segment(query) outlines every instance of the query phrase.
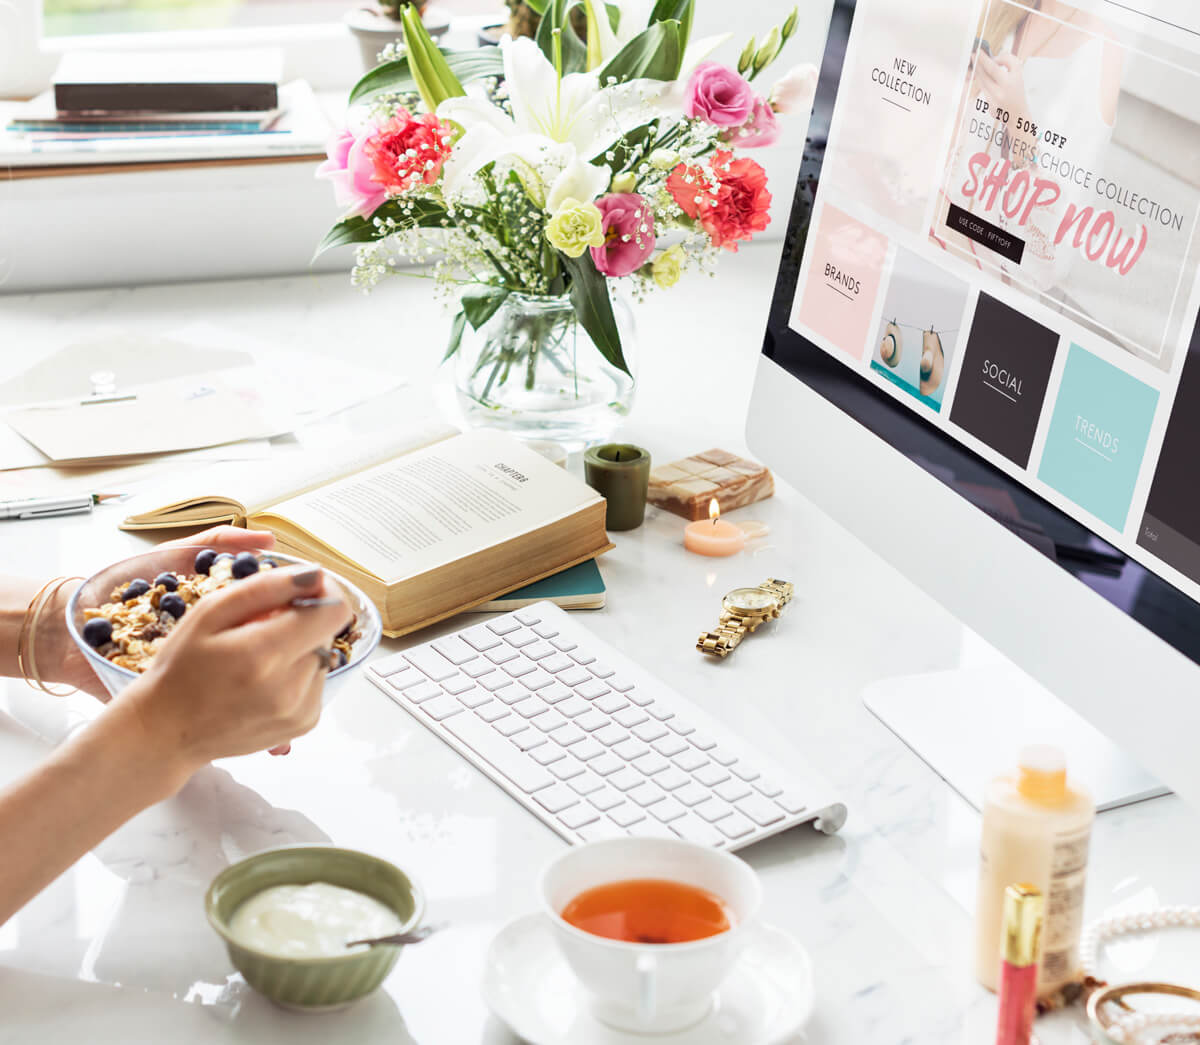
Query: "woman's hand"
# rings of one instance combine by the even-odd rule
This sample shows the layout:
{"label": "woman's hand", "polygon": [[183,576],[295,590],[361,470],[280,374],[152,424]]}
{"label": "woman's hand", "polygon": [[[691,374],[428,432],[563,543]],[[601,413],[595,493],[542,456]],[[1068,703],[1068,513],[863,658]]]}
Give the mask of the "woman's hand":
{"label": "woman's hand", "polygon": [[985,98],[991,103],[993,110],[1002,110],[1008,114],[1008,119],[1003,124],[1016,145],[1010,152],[1010,159],[1018,169],[1032,161],[1037,136],[1028,133],[1029,109],[1024,80],[1024,62],[1007,51],[992,57],[981,50],[975,54],[975,64],[978,75],[976,82]]}
{"label": "woman's hand", "polygon": [[[68,632],[65,624],[66,608],[73,593],[72,585],[64,585],[42,613],[36,638],[38,662],[47,681],[69,685],[86,692],[103,702],[109,701],[109,694]],[[249,530],[230,526],[218,526],[190,536],[165,542],[158,547],[183,546],[203,546],[234,554],[246,550],[270,550],[275,544],[274,534],[266,531]]]}
{"label": "woman's hand", "polygon": [[149,669],[123,692],[120,703],[130,702],[149,744],[173,762],[185,777],[213,759],[244,754],[283,744],[313,728],[319,717],[326,669],[315,651],[325,648],[354,615],[341,598],[303,608],[291,607],[291,600],[325,595],[322,572],[318,567],[300,565],[264,571],[210,594],[192,607],[157,653]]}

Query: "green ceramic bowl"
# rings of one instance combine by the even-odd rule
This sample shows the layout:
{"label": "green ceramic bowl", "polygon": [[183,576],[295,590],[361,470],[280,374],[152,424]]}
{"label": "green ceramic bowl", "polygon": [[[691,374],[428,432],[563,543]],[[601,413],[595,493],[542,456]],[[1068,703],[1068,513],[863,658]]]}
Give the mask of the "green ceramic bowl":
{"label": "green ceramic bowl", "polygon": [[383,945],[333,957],[311,958],[284,958],[243,946],[230,937],[229,923],[237,907],[250,897],[272,886],[322,881],[368,894],[393,910],[403,923],[398,933],[416,929],[424,913],[424,899],[419,889],[401,870],[385,860],[358,851],[327,846],[286,846],[261,852],[228,867],[215,878],[206,893],[205,904],[208,921],[225,942],[232,962],[252,987],[280,1005],[308,1010],[342,1008],[374,991],[394,967],[402,947]]}

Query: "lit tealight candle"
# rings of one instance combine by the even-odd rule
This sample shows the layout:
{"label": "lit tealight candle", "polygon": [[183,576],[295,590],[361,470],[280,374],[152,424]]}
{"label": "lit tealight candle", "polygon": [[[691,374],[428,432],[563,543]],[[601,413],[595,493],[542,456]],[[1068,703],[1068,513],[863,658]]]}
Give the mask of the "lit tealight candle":
{"label": "lit tealight candle", "polygon": [[745,544],[746,536],[742,529],[731,523],[720,520],[719,504],[715,498],[710,502],[709,521],[700,520],[690,523],[685,528],[684,537],[685,548],[695,553],[708,556],[729,556],[742,550]]}

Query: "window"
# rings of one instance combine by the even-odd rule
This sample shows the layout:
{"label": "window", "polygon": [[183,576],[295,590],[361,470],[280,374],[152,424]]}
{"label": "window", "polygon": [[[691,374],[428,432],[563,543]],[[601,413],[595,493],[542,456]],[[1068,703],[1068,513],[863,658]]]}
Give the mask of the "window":
{"label": "window", "polygon": [[347,0],[43,0],[43,36],[47,37],[228,28],[291,24],[332,23],[340,21],[350,4]]}

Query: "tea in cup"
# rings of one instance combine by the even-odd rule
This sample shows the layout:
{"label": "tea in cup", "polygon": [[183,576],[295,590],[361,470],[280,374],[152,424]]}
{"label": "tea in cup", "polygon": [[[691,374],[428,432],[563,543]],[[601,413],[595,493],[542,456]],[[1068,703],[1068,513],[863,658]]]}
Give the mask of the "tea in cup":
{"label": "tea in cup", "polygon": [[560,948],[576,977],[591,996],[596,1018],[621,1030],[656,1033],[683,1030],[706,1017],[716,990],[733,966],[761,902],[761,888],[756,873],[742,860],[730,854],[681,841],[630,838],[599,842],[572,849],[552,863],[542,877],[542,895]]}

